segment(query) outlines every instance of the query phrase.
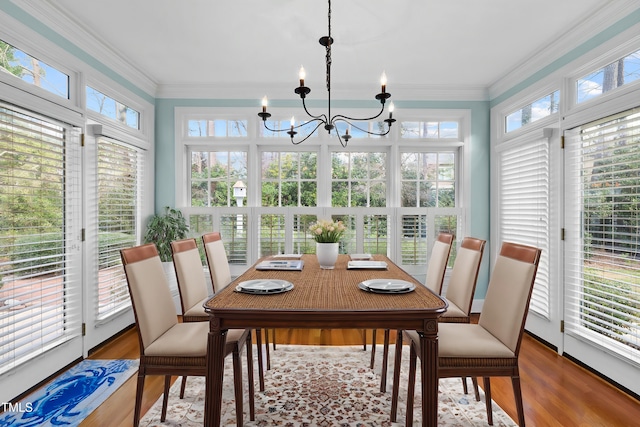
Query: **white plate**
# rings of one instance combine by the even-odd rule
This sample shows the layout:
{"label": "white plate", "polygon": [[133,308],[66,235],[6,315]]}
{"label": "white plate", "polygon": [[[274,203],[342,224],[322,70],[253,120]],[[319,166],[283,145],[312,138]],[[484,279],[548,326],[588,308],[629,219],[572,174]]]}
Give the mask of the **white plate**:
{"label": "white plate", "polygon": [[346,269],[387,269],[388,266],[386,262],[382,261],[349,261]]}
{"label": "white plate", "polygon": [[359,283],[359,287],[364,290],[376,293],[405,293],[415,290],[415,284],[403,280],[395,279],[371,279]]}
{"label": "white plate", "polygon": [[276,254],[278,255],[274,255],[273,258],[277,259],[278,258],[300,259],[302,255],[303,254]]}
{"label": "white plate", "polygon": [[372,259],[372,255],[368,253],[362,253],[358,254],[350,254],[350,259],[353,260],[370,260]]}
{"label": "white plate", "polygon": [[271,279],[257,279],[241,282],[236,287],[236,291],[240,292],[256,294],[271,294],[284,292],[293,289],[293,284],[285,280]]}

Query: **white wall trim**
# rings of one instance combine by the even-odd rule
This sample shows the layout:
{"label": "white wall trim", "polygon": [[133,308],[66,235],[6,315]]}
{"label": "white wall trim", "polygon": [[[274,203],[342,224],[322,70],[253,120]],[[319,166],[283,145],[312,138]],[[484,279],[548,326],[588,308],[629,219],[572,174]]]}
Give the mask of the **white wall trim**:
{"label": "white wall trim", "polygon": [[[159,85],[156,94],[157,98],[202,99],[256,99],[256,107],[260,107],[260,101],[265,94],[271,99],[281,99],[299,102],[299,97],[294,92],[296,83],[293,79],[290,85],[284,85],[261,83],[251,83],[232,85],[206,84],[173,84]],[[402,100],[411,101],[438,100],[461,101],[485,101],[489,99],[487,88],[483,86],[415,85],[394,84],[388,87],[394,101]],[[362,93],[370,92],[372,102],[377,102],[374,98],[377,87],[360,85],[354,87],[346,88],[336,84],[332,89],[332,99],[337,100],[343,100],[362,99]],[[309,94],[309,99],[326,99],[326,91],[321,87]]]}

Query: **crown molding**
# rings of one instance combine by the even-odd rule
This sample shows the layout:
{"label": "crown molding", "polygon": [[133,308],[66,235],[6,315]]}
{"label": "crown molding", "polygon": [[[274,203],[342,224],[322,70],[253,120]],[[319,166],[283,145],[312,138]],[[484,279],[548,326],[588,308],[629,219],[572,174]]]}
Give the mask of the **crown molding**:
{"label": "crown molding", "polygon": [[[179,99],[260,99],[266,95],[271,99],[289,100],[296,101],[300,98],[295,94],[293,85],[257,84],[259,83],[229,85],[209,84],[184,84],[159,85],[156,94],[156,98]],[[484,86],[459,86],[437,85],[401,85],[393,84],[393,100],[422,101],[488,101],[488,89]],[[332,100],[361,100],[367,98],[361,94],[371,93],[371,87],[358,87],[344,88],[336,87],[332,88]],[[319,99],[326,99],[326,95],[322,92]],[[313,93],[308,98],[313,98]],[[268,88],[267,93],[264,88]]]}
{"label": "crown molding", "polygon": [[[135,66],[129,58],[123,58],[116,48],[93,36],[89,30],[80,22],[73,19],[53,0],[22,0],[15,4],[27,13],[83,51],[102,65],[110,69],[149,95],[155,96],[157,88],[157,83],[143,71]],[[97,69],[101,74],[103,70]]]}
{"label": "crown molding", "polygon": [[599,9],[588,16],[576,18],[576,22],[580,22],[580,24],[570,28],[563,33],[558,35],[551,44],[543,46],[526,60],[507,72],[500,78],[490,85],[488,89],[488,95],[491,100],[496,98],[561,57],[613,25],[631,13],[638,9],[638,0],[610,0],[603,4]]}

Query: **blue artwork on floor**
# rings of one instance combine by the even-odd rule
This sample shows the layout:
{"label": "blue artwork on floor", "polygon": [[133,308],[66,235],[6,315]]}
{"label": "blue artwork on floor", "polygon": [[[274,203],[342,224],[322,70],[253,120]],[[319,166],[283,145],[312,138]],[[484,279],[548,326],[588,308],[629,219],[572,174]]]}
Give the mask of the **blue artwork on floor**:
{"label": "blue artwork on floor", "polygon": [[37,391],[18,403],[5,405],[6,412],[0,414],[0,427],[69,426],[76,426],[132,375],[138,369],[138,360],[83,360],[47,385]]}

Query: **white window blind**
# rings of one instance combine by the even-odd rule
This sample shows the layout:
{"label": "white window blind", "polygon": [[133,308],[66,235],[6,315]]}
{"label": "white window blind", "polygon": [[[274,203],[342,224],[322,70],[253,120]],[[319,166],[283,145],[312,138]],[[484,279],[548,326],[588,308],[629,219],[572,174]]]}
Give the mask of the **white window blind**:
{"label": "white window blind", "polygon": [[549,293],[549,208],[550,173],[549,168],[549,142],[547,137],[518,143],[505,143],[497,148],[499,160],[499,244],[511,242],[529,245],[540,248],[542,252],[529,310],[548,318],[550,314]]}
{"label": "white window blind", "polygon": [[565,251],[565,332],[631,361],[640,363],[640,132],[640,109],[636,108],[583,126],[568,132],[565,144],[566,158],[567,195],[565,224],[568,242]]}
{"label": "white window blind", "polygon": [[141,188],[142,165],[141,154],[137,148],[105,137],[99,137],[97,141],[98,155],[98,173],[97,208],[98,218],[98,291],[95,303],[97,319],[101,320],[130,306],[130,302],[125,274],[121,264],[120,249],[137,245],[137,234],[139,205]]}
{"label": "white window blind", "polygon": [[80,150],[76,131],[60,123],[6,106],[0,105],[0,374],[66,341],[80,336],[81,328],[80,261],[79,227],[81,223]]}

